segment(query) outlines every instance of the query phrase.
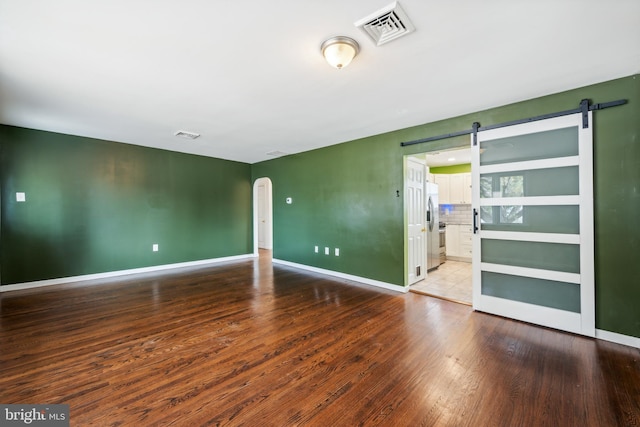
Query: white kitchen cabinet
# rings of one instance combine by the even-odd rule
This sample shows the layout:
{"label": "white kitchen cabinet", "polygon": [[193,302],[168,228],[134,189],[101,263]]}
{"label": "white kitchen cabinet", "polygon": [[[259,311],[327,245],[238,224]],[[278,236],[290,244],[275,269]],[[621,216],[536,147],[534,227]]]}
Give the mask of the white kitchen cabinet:
{"label": "white kitchen cabinet", "polygon": [[471,173],[466,173],[464,174],[463,175],[463,200],[465,200],[465,204],[471,204],[472,202],[472,182]]}
{"label": "white kitchen cabinet", "polygon": [[434,180],[438,187],[438,200],[439,204],[450,204],[450,180],[449,175],[445,174],[434,174]]}
{"label": "white kitchen cabinet", "polygon": [[459,235],[460,247],[460,256],[466,260],[470,261],[472,256],[472,226],[468,224],[460,225]]}
{"label": "white kitchen cabinet", "polygon": [[471,261],[472,247],[472,229],[470,224],[447,224],[446,229],[446,255],[447,259],[469,262]]}
{"label": "white kitchen cabinet", "polygon": [[438,184],[439,204],[471,204],[471,173],[461,173],[459,174],[435,174],[434,177],[435,183]]}
{"label": "white kitchen cabinet", "polygon": [[449,199],[451,204],[464,204],[464,183],[463,174],[451,174],[449,184]]}
{"label": "white kitchen cabinet", "polygon": [[447,224],[445,233],[446,239],[445,243],[446,245],[446,258],[458,256],[460,252],[460,244],[459,237],[460,235],[459,230],[460,226],[455,224]]}

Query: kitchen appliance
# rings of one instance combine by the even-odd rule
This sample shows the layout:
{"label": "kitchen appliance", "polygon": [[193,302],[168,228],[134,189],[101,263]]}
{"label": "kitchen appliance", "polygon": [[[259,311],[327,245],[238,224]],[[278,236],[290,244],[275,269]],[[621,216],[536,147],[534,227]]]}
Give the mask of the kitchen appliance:
{"label": "kitchen appliance", "polygon": [[440,244],[439,221],[438,190],[438,185],[433,183],[427,182],[426,186],[427,200],[426,223],[427,221],[427,270],[431,270],[437,268],[440,264]]}

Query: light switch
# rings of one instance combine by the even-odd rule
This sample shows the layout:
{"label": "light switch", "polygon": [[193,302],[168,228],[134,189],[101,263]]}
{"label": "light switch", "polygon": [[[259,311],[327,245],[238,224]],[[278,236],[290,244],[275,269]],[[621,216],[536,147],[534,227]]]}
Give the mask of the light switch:
{"label": "light switch", "polygon": [[335,248],[335,256],[339,256],[340,252],[340,249],[339,248]]}
{"label": "light switch", "polygon": [[16,201],[19,202],[25,202],[26,200],[26,193],[22,192],[17,192],[16,195]]}
{"label": "light switch", "polygon": [[153,244],[152,249],[155,253],[156,252],[159,250],[159,245],[157,244]]}
{"label": "light switch", "polygon": [[330,248],[329,247],[325,247],[325,255],[329,255],[330,251]]}

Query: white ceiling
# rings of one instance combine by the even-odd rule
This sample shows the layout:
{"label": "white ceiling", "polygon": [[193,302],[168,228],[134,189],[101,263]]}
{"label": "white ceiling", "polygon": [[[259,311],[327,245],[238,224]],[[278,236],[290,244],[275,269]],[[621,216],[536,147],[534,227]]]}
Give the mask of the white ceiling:
{"label": "white ceiling", "polygon": [[471,164],[471,150],[467,148],[464,149],[458,149],[435,152],[429,152],[424,155],[427,166],[434,167],[451,166],[463,164]]}
{"label": "white ceiling", "polygon": [[[377,48],[353,23],[391,3],[387,0],[276,0],[272,1],[152,0],[0,0],[0,123],[97,138],[252,163],[272,158],[267,152],[296,153],[633,74],[640,72],[640,0],[561,0],[400,0],[417,31]],[[362,50],[349,67],[340,71],[327,66],[318,49],[323,40],[336,35],[350,36],[359,42]],[[197,140],[180,139],[172,134],[180,129],[202,134]]]}

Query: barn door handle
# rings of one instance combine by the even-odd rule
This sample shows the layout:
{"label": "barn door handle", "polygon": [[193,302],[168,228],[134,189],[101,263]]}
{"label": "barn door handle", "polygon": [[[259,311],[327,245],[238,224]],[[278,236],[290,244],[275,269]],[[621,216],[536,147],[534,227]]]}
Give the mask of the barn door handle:
{"label": "barn door handle", "polygon": [[473,211],[473,233],[476,234],[477,234],[478,228],[477,222],[478,216],[478,210],[474,208]]}

